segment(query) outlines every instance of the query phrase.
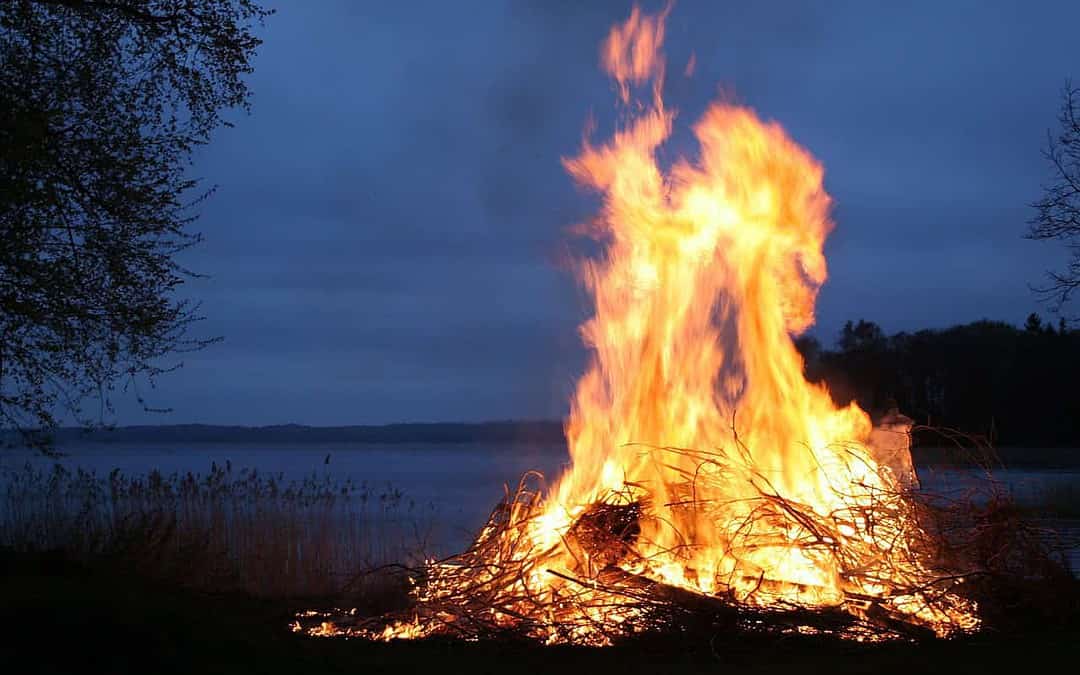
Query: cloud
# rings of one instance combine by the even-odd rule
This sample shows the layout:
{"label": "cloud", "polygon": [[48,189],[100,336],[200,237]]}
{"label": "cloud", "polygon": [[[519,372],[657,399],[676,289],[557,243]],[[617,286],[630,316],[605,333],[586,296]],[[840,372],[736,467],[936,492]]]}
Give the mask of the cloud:
{"label": "cloud", "polygon": [[[588,309],[564,263],[568,226],[588,216],[596,201],[573,186],[559,162],[578,148],[585,119],[592,112],[602,132],[613,123],[613,91],[597,68],[598,44],[611,24],[625,17],[630,4],[535,1],[520,3],[295,3],[282,8],[268,23],[253,77],[255,112],[223,132],[198,155],[195,172],[222,186],[199,221],[208,241],[184,260],[213,278],[194,282],[187,291],[204,302],[206,333],[224,335],[225,342],[187,358],[186,370],[164,379],[155,395],[178,409],[167,421],[352,423],[397,420],[551,416],[565,411],[567,390],[585,358],[574,328]],[[1062,1],[1033,10],[1018,2],[972,8],[927,2],[898,6],[686,1],[676,4],[669,26],[669,101],[680,110],[679,125],[693,122],[721,85],[726,95],[778,120],[824,162],[838,227],[827,247],[831,277],[821,296],[818,333],[829,341],[845,319],[867,317],[897,331],[987,317],[1018,321],[1036,306],[1026,286],[1060,259],[1060,250],[1021,240],[1028,208],[1046,172],[1038,150],[1055,114],[1057,90],[1074,63],[1072,28],[1080,23],[1080,5]],[[671,151],[693,149],[685,130],[674,138]],[[680,74],[691,52],[697,53],[694,78]],[[126,403],[121,422],[147,421]]]}

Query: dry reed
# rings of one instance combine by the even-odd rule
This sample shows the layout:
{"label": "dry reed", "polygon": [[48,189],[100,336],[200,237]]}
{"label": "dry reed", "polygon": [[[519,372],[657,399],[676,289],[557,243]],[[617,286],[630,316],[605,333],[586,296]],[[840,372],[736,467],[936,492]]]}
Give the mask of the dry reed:
{"label": "dry reed", "polygon": [[116,470],[106,476],[57,464],[49,468],[27,464],[19,470],[0,470],[0,545],[19,551],[59,551],[73,559],[129,566],[134,572],[212,591],[242,591],[262,596],[326,596],[360,588],[351,582],[359,571],[391,561],[421,561],[434,517],[432,505],[419,505],[391,485],[377,486],[316,476],[290,481],[280,474],[264,475],[252,469],[234,470],[228,461],[203,475],[191,473],[165,475],[154,471],[145,476],[127,476]]}

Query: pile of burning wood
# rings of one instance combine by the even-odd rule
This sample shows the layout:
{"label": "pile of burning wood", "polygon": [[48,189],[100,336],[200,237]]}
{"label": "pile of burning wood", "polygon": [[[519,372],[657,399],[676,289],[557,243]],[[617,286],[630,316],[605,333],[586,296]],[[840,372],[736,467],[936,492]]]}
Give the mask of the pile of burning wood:
{"label": "pile of burning wood", "polygon": [[[639,545],[644,523],[655,512],[648,493],[633,485],[586,506],[547,551],[540,548],[535,533],[545,514],[541,476],[528,474],[517,488],[495,509],[472,546],[460,554],[413,569],[400,569],[414,583],[412,608],[379,618],[358,616],[353,612],[312,612],[298,618],[296,629],[316,635],[343,635],[379,639],[455,636],[463,639],[528,638],[545,643],[608,644],[643,633],[693,630],[821,633],[859,639],[919,638],[974,630],[978,625],[974,604],[956,591],[965,578],[979,575],[975,560],[962,560],[945,540],[960,541],[956,529],[917,539],[926,548],[896,547],[903,553],[890,568],[890,551],[869,562],[844,545],[849,519],[871,520],[873,529],[899,542],[905,541],[904,527],[938,527],[946,510],[926,503],[911,493],[882,494],[858,512],[824,514],[765,489],[738,510],[748,514],[729,546],[767,548],[772,542],[755,534],[755,526],[768,523],[767,531],[801,531],[799,538],[782,543],[810,557],[827,556],[839,566],[846,590],[839,597],[820,602],[821,589],[793,587],[789,580],[770,578],[769,570],[762,569],[756,578],[718,582],[711,593],[660,579],[651,563],[662,558],[690,560],[676,551],[646,554]],[[686,501],[678,508],[708,512],[722,520],[723,505]],[[692,455],[704,464],[718,461],[684,449],[650,448],[654,452]],[[888,593],[865,594],[854,589],[888,584]],[[693,494],[692,477],[678,491]]]}
{"label": "pile of burning wood", "polygon": [[[922,532],[922,550],[911,549],[899,567],[888,569],[851,557],[840,544],[841,514],[822,516],[809,507],[766,492],[759,493],[752,510],[756,519],[782,520],[806,532],[795,545],[810,554],[817,552],[839,560],[849,589],[868,583],[888,583],[890,592],[874,596],[846,590],[838,601],[818,604],[778,601],[789,582],[773,580],[764,569],[748,589],[733,581],[709,594],[652,577],[637,544],[652,507],[644,493],[631,487],[587,506],[551,551],[538,550],[533,531],[545,514],[541,475],[531,472],[494,511],[471,547],[462,553],[415,568],[396,568],[413,585],[409,609],[373,617],[350,610],[310,611],[297,616],[294,630],[318,636],[348,636],[379,640],[441,636],[463,639],[527,639],[545,643],[607,645],[646,634],[797,633],[870,641],[950,637],[975,631],[982,624],[976,613],[994,615],[994,585],[1008,579],[1069,577],[1040,532],[1010,510],[1008,497],[989,479],[950,499],[911,491],[882,497],[860,516],[872,518],[883,531],[897,530],[896,523],[916,523]],[[749,543],[754,522],[747,520],[745,543]],[[684,508],[709,509],[707,504],[687,503]],[[920,565],[927,571],[921,576],[909,573]],[[567,550],[574,563],[565,565]],[[664,452],[690,452],[665,447]]]}
{"label": "pile of burning wood", "polygon": [[810,632],[865,639],[945,637],[978,630],[981,611],[970,585],[988,567],[955,543],[978,540],[987,522],[949,514],[953,507],[921,497],[910,453],[910,420],[894,414],[875,425],[857,405],[838,406],[824,387],[807,381],[793,339],[813,325],[817,291],[827,278],[823,247],[832,225],[821,165],[773,122],[763,121],[752,109],[713,103],[693,128],[701,152],[661,164],[657,151],[672,134],[676,114],[662,101],[664,15],[648,16],[635,9],[627,21],[613,28],[601,51],[602,65],[614,79],[626,121],[606,144],[585,143],[579,156],[563,161],[574,179],[603,196],[603,212],[584,229],[602,245],[602,253],[582,262],[582,276],[596,312],[580,329],[593,357],[575,392],[566,429],[572,467],[550,487],[532,473],[500,504],[466,552],[406,572],[414,585],[412,608],[402,614],[365,619],[350,613],[304,613],[295,627],[307,633],[385,639],[436,636],[529,638],[543,643],[606,644],[642,633],[699,629]]}

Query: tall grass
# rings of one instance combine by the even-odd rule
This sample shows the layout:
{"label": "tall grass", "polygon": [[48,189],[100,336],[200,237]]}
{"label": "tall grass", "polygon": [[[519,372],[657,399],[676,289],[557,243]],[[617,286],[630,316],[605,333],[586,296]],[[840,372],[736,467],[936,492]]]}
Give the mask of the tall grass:
{"label": "tall grass", "polygon": [[415,562],[423,555],[433,520],[433,507],[417,504],[390,485],[378,487],[366,483],[338,482],[314,475],[288,482],[282,474],[263,475],[252,469],[234,470],[228,461],[205,474],[152,472],[145,476],[126,476],[116,469],[106,476],[57,464],[49,468],[27,464],[20,469],[0,469],[0,545],[20,551],[59,551],[72,558],[129,567],[133,572],[211,591],[240,591],[271,597],[327,596],[355,587],[358,572],[387,562]]}

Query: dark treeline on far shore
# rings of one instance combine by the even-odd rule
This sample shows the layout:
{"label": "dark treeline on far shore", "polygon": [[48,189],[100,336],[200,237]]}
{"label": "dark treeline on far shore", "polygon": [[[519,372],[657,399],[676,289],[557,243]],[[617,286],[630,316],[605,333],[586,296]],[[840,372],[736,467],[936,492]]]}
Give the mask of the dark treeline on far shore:
{"label": "dark treeline on far shore", "polygon": [[[986,320],[944,329],[886,335],[877,324],[862,320],[846,323],[832,349],[824,348],[817,339],[805,335],[796,342],[806,361],[807,376],[813,381],[825,381],[838,404],[855,400],[875,417],[895,406],[918,424],[951,428],[983,436],[997,446],[1080,446],[1080,330],[1066,328],[1065,322],[1049,323],[1032,313],[1022,328],[999,322]],[[916,437],[915,441],[933,445],[934,439]]]}
{"label": "dark treeline on far shore", "polygon": [[[847,322],[831,349],[812,336],[800,336],[795,343],[805,359],[808,379],[826,384],[836,402],[842,405],[854,400],[876,419],[894,406],[921,425],[950,428],[982,437],[998,447],[1080,447],[1080,330],[1047,323],[1033,313],[1022,328],[995,321],[982,321],[941,329],[886,335],[877,324],[863,320]],[[79,442],[168,444],[187,443],[246,443],[274,445],[317,443],[564,443],[561,420],[508,420],[472,423],[405,423],[381,425],[311,426],[292,424],[253,427],[192,424],[129,426],[106,429],[59,428],[52,437],[59,446]],[[940,446],[944,440],[935,434],[916,434],[915,445]],[[18,435],[0,432],[0,438],[18,446]]]}

